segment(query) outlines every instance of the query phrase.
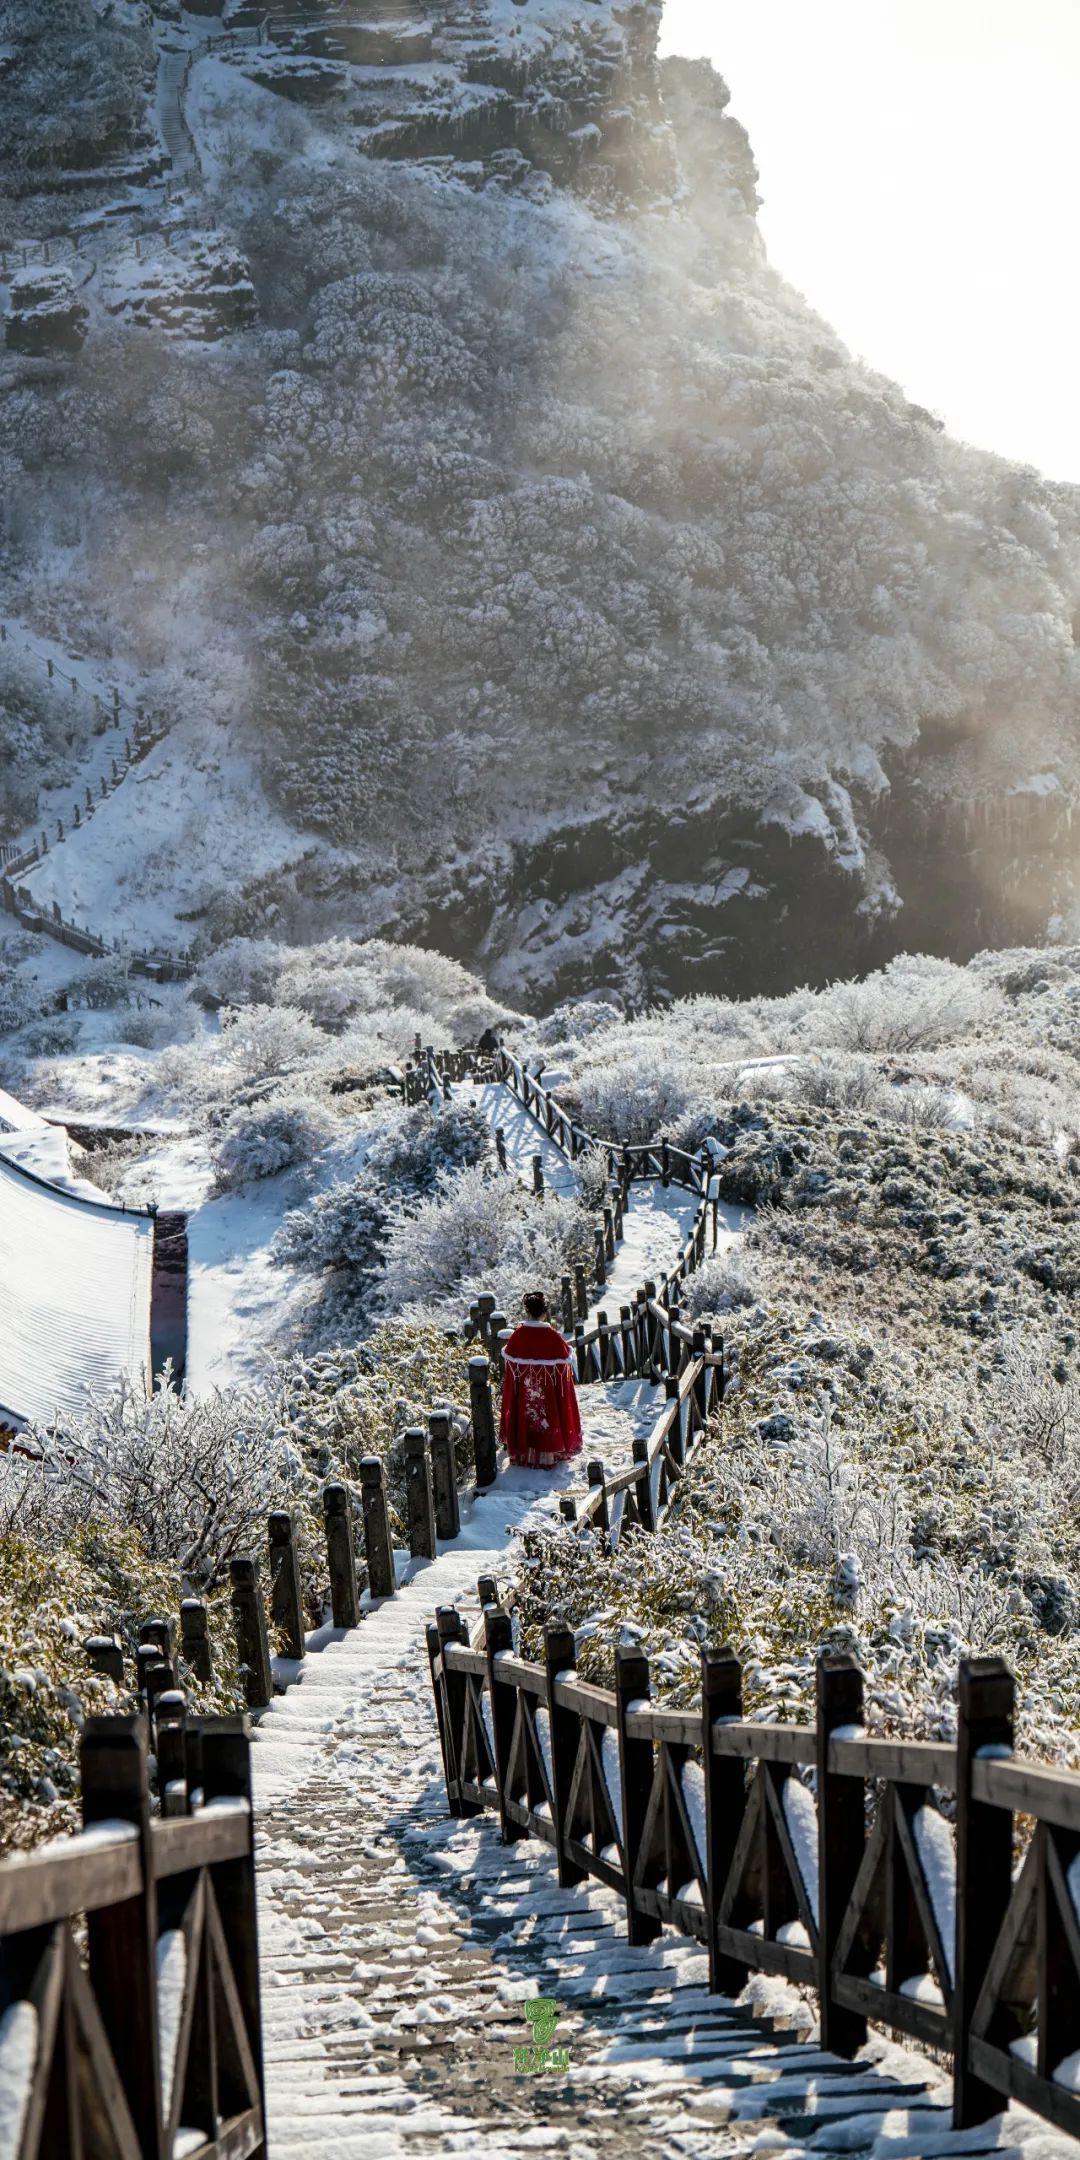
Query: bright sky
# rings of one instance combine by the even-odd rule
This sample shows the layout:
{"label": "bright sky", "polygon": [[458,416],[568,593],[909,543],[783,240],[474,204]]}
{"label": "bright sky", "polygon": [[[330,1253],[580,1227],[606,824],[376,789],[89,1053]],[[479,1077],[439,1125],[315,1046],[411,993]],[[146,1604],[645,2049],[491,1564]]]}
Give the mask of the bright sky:
{"label": "bright sky", "polygon": [[857,352],[943,418],[953,433],[1073,483],[1080,476],[1080,0],[738,0],[665,0],[662,51],[709,55],[732,91],[731,111],[747,126],[760,172],[761,224],[770,259]]}

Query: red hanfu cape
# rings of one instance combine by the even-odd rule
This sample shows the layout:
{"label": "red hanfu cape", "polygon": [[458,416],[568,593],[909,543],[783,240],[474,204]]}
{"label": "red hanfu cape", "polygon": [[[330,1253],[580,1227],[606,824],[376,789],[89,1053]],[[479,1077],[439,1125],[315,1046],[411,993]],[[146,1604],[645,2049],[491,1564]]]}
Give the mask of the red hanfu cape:
{"label": "red hanfu cape", "polygon": [[543,1322],[516,1327],[505,1347],[500,1436],[512,1463],[539,1468],[550,1468],[581,1451],[582,1432],[569,1345],[555,1328]]}

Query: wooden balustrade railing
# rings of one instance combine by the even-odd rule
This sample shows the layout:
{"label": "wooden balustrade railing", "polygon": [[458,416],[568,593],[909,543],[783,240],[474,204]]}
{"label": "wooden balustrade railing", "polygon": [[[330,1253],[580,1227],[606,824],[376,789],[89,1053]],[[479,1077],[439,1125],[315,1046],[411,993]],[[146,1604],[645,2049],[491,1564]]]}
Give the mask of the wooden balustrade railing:
{"label": "wooden balustrade railing", "polygon": [[[826,1654],[818,1663],[816,1725],[767,1724],[744,1716],[740,1663],[730,1651],[702,1654],[701,1703],[689,1710],[653,1706],[647,1658],[619,1649],[614,1692],[579,1682],[572,1632],[548,1626],[542,1667],[514,1655],[510,1614],[488,1602],[477,1643],[456,1608],[441,1609],[427,1636],[450,1810],[455,1816],[496,1810],[505,1842],[532,1835],[553,1847],[561,1885],[593,1877],[624,1899],[629,1940],[644,1943],[668,1925],[707,1948],[712,1990],[737,1995],[751,1971],[775,1973],[818,1993],[823,2046],[853,2057],[873,2021],[953,2057],[955,2125],[976,2126],[1016,2099],[1074,2136],[1080,2125],[1080,1775],[1019,1760],[1013,1753],[1014,1679],[1001,1659],[967,1659],[961,1664],[956,1746],[869,1737],[863,1729],[863,1678],[852,1657]],[[1013,1874],[1013,1841],[1034,1820],[1020,1870]]]}
{"label": "wooden balustrade railing", "polygon": [[[4,2160],[63,2160],[91,2153],[110,2160],[170,2160],[177,2152],[197,2152],[202,2160],[259,2160],[266,2150],[249,1736],[244,1718],[190,1720],[172,1744],[169,1806],[151,1815],[146,1721],[142,1716],[88,1719],[80,1741],[83,1832],[0,1862],[0,2085],[3,2091]],[[158,1748],[167,1727],[159,1704]]]}
{"label": "wooden balustrade railing", "polygon": [[[294,1516],[282,1508],[267,1519],[267,1573],[254,1553],[235,1556],[229,1566],[231,1610],[243,1694],[249,1711],[267,1707],[274,1693],[270,1629],[278,1631],[286,1658],[303,1658],[306,1629]],[[397,1595],[396,1562],[383,1461],[374,1455],[361,1462],[358,1493],[333,1480],[321,1489],[329,1608],[334,1627],[351,1628],[360,1622],[362,1588],[373,1601]],[[430,1412],[426,1429],[418,1426],[404,1435],[410,1557],[434,1557],[437,1540],[451,1541],[460,1531],[456,1414],[445,1404]],[[176,1688],[182,1665],[202,1682],[213,1680],[213,1665],[207,1604],[197,1597],[185,1597],[179,1612],[179,1639],[169,1618],[150,1618],[141,1625],[132,1683],[152,1715],[156,1695]],[[488,1359],[470,1358],[470,1437],[475,1485],[480,1491],[494,1483],[497,1473],[496,1427]],[[126,1674],[123,1647],[115,1637],[94,1635],[83,1643],[89,1663],[122,1685]]]}

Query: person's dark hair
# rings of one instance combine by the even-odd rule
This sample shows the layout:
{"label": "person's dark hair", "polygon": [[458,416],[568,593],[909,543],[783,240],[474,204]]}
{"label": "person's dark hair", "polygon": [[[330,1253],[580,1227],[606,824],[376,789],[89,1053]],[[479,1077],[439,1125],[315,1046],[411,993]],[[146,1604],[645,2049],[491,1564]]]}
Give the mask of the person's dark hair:
{"label": "person's dark hair", "polygon": [[544,1318],[548,1311],[548,1304],[545,1294],[541,1291],[531,1291],[523,1296],[523,1307],[528,1318],[534,1321],[538,1321]]}

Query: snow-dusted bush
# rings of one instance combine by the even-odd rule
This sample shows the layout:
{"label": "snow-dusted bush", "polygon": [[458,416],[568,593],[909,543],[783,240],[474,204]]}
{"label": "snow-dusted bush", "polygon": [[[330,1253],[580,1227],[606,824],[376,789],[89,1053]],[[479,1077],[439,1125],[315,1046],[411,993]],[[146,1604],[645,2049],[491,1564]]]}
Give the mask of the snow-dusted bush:
{"label": "snow-dusted bush", "polygon": [[181,1399],[170,1387],[161,1384],[149,1400],[132,1387],[89,1400],[84,1411],[64,1414],[49,1430],[33,1433],[47,1471],[49,1508],[55,1534],[70,1534],[99,1518],[136,1532],[146,1556],[174,1561],[187,1582],[209,1590],[224,1578],[231,1556],[261,1547],[268,1513],[304,1491],[306,1475],[299,1449],[277,1418],[273,1396],[256,1390]]}
{"label": "snow-dusted bush", "polygon": [[562,1047],[584,1043],[601,1030],[619,1023],[623,1017],[619,1008],[604,1000],[581,998],[566,1001],[557,1006],[530,1031],[530,1041],[542,1048]]}
{"label": "snow-dusted bush", "polygon": [[107,1010],[127,1003],[130,995],[131,969],[131,958],[128,952],[121,950],[90,961],[80,977],[77,988],[78,1002],[91,1010]]}
{"label": "snow-dusted bush", "polygon": [[343,1278],[334,1291],[345,1294],[358,1310],[380,1272],[388,1218],[387,1202],[364,1173],[317,1194],[303,1206],[287,1213],[275,1240],[274,1255],[281,1261],[317,1273],[325,1273]]}
{"label": "snow-dusted bush", "polygon": [[326,1061],[328,1044],[306,1015],[289,1008],[253,1007],[223,1008],[220,1017],[220,1032],[174,1046],[160,1054],[156,1068],[159,1083],[181,1104],[210,1104],[228,1099],[244,1087],[282,1077],[306,1066]]}
{"label": "snow-dusted bush", "polygon": [[744,1247],[723,1247],[685,1280],[681,1294],[681,1302],[685,1318],[694,1319],[723,1315],[755,1303],[758,1294],[751,1265],[747,1258]]}
{"label": "snow-dusted bush", "polygon": [[602,1146],[590,1146],[576,1158],[574,1165],[582,1204],[596,1219],[610,1199],[611,1180],[607,1152]]}
{"label": "snow-dusted bush", "polygon": [[237,1109],[214,1140],[212,1158],[219,1188],[227,1191],[299,1164],[311,1162],[340,1132],[340,1123],[331,1110],[308,1095],[283,1092],[265,1101]]}
{"label": "snow-dusted bush", "polygon": [[38,1018],[44,1010],[47,1002],[40,986],[31,980],[10,976],[6,980],[0,977],[0,1034],[11,1032]]}
{"label": "snow-dusted bush", "polygon": [[660,1043],[650,1044],[645,1055],[633,1047],[622,1060],[610,1054],[607,1035],[593,1035],[584,1058],[574,1069],[574,1088],[583,1124],[601,1136],[639,1145],[662,1135],[683,1116],[698,1091],[683,1061],[668,1053]]}
{"label": "snow-dusted bush", "polygon": [[284,950],[269,940],[241,937],[230,940],[200,961],[193,985],[195,994],[215,1004],[233,1007],[272,1003],[284,962]]}
{"label": "snow-dusted bush", "polygon": [[475,1165],[492,1155],[493,1143],[491,1127],[480,1111],[471,1103],[452,1101],[433,1113],[424,1105],[403,1111],[390,1121],[368,1151],[365,1171],[390,1191],[426,1193],[440,1174]]}
{"label": "snow-dusted bush", "polygon": [[863,981],[835,985],[819,1000],[832,1040],[853,1051],[904,1052],[934,1047],[970,1034],[1001,1012],[1001,997],[970,970],[946,960],[920,955],[903,955]]}
{"label": "snow-dusted bush", "polygon": [[456,1318],[480,1292],[492,1291],[508,1314],[516,1312],[525,1289],[539,1286],[555,1301],[562,1273],[590,1250],[589,1219],[576,1200],[549,1192],[539,1201],[515,1180],[494,1175],[481,1166],[439,1178],[435,1192],[411,1211],[395,1208],[387,1230],[385,1270],[379,1294],[384,1311],[410,1305],[451,1308]]}

